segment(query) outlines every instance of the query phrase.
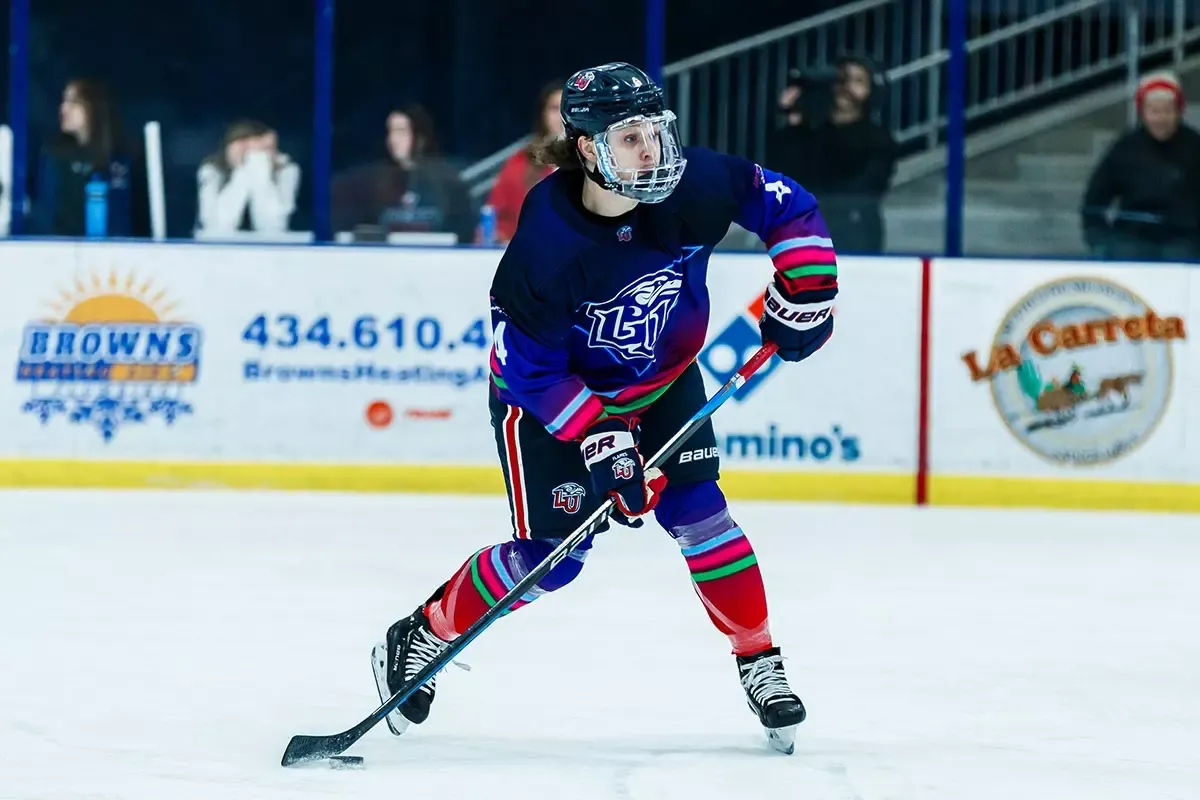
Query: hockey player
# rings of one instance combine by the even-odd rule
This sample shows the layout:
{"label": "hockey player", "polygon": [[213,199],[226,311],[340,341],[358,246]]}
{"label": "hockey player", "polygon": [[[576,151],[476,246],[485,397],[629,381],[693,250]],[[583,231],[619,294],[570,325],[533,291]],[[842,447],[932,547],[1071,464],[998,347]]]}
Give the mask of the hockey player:
{"label": "hockey player", "polygon": [[[765,241],[776,270],[766,290],[761,332],[785,361],[802,361],[820,348],[833,334],[832,304],[837,291],[836,256],[813,197],[794,181],[745,160],[697,148],[683,148],[660,86],[635,66],[616,62],[579,71],[563,86],[562,111],[566,136],[545,145],[542,159],[560,168],[531,190],[492,284],[491,417],[511,508],[512,538],[477,551],[411,615],[393,624],[372,655],[380,699],[386,699],[476,621],[607,498],[616,500],[612,521],[638,528],[649,511],[678,544],[697,593],[714,625],[729,639],[747,701],[777,748],[791,753],[795,726],[805,719],[805,708],[786,680],[781,655],[769,632],[764,584],[749,540],[731,516],[719,486],[716,436],[709,422],[661,470],[644,468],[643,454],[657,451],[707,400],[696,357],[705,340],[709,311],[706,278],[709,255],[735,221]],[[578,578],[593,542],[591,536],[514,606],[514,610]],[[386,718],[393,734],[426,720],[436,691],[433,679]]]}

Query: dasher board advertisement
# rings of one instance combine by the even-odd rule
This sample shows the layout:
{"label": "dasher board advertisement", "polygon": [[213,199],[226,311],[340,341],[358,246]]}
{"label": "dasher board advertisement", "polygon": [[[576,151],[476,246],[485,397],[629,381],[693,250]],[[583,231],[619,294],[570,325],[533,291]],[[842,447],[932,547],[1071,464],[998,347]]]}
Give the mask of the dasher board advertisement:
{"label": "dasher board advertisement", "polygon": [[1114,265],[1088,263],[968,260],[936,260],[933,273],[930,467],[933,475],[987,475],[1077,480],[1200,481],[1200,403],[1195,402],[1200,365],[1192,331],[1200,312],[1196,270],[1180,266]]}

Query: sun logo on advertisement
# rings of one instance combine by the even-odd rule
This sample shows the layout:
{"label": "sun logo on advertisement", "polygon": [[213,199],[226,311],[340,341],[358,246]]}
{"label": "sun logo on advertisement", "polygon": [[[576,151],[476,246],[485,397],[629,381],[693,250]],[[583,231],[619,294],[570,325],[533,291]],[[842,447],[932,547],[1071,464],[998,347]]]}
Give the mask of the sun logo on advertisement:
{"label": "sun logo on advertisement", "polygon": [[997,412],[1012,435],[1035,454],[1053,463],[1085,466],[1111,462],[1123,457],[1148,440],[1167,412],[1173,389],[1172,341],[1186,339],[1185,321],[1179,316],[1160,316],[1146,302],[1126,288],[1108,280],[1070,277],[1038,287],[1015,304],[1002,320],[989,353],[968,352],[962,356],[973,382],[988,382]]}
{"label": "sun logo on advertisement", "polygon": [[168,292],[130,273],[122,277],[113,268],[106,277],[98,274],[76,280],[47,304],[50,312],[45,318],[27,323],[23,329],[17,368],[17,382],[30,385],[31,395],[20,411],[37,417],[44,427],[60,416],[70,424],[94,427],[105,442],[110,442],[124,424],[144,424],[157,417],[170,427],[182,416],[193,414],[193,407],[185,398],[186,391],[197,382],[200,363],[202,334],[199,324],[169,319],[179,306],[169,298]]}

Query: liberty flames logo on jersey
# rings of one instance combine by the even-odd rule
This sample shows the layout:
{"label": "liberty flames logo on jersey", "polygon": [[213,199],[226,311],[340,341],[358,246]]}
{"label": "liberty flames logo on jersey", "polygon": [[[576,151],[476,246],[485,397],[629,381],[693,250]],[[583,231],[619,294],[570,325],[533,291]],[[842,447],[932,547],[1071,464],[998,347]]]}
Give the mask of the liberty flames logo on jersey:
{"label": "liberty flames logo on jersey", "polygon": [[582,501],[586,494],[585,488],[576,482],[568,482],[559,485],[552,490],[554,508],[563,510],[568,515],[575,515],[582,506]]}
{"label": "liberty flames logo on jersey", "polygon": [[677,304],[682,285],[682,274],[673,265],[650,275],[640,278],[624,288],[614,297],[606,302],[585,304],[585,313],[591,321],[588,343],[590,347],[608,349],[628,359],[653,359],[655,346]]}

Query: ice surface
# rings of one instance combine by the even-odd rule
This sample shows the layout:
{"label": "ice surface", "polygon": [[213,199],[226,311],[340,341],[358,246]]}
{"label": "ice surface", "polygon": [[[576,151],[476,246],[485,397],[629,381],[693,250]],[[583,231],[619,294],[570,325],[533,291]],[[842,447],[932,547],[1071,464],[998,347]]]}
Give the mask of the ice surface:
{"label": "ice surface", "polygon": [[476,549],[503,536],[508,517],[502,498],[210,493],[0,492],[0,799],[164,800],[325,797],[472,800],[553,798],[842,800],[1092,800],[1200,797],[1200,520],[1190,517],[735,504],[734,511],[755,544],[766,577],[776,640],[785,650],[790,678],[810,709],[791,758],[770,751],[741,696],[732,659],[692,593],[678,548],[655,527],[606,535],[577,583],[497,623],[462,657],[474,671],[445,673],[430,722],[395,740],[381,725],[349,752],[366,756],[365,770],[283,769],[277,763],[292,733],[329,734],[350,726],[377,705],[368,659],[370,646]]}

